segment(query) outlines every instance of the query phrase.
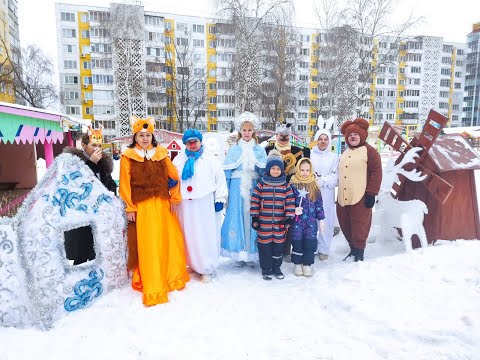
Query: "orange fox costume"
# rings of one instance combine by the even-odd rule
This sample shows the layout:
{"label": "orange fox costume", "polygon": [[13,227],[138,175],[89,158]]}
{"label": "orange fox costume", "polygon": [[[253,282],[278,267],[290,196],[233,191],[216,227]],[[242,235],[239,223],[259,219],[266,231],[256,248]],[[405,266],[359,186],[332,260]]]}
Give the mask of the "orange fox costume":
{"label": "orange fox costume", "polygon": [[[167,150],[161,146],[151,147],[145,151],[138,146],[134,148],[127,148],[122,155],[120,167],[120,186],[119,191],[120,197],[127,203],[126,212],[136,212],[136,223],[138,258],[138,266],[133,270],[132,286],[135,290],[143,291],[143,304],[148,306],[168,302],[167,292],[183,289],[189,280],[186,264],[183,235],[176,215],[170,211],[170,204],[176,204],[181,203],[180,182],[177,170],[167,155]],[[178,181],[177,185],[168,191],[168,178]]]}

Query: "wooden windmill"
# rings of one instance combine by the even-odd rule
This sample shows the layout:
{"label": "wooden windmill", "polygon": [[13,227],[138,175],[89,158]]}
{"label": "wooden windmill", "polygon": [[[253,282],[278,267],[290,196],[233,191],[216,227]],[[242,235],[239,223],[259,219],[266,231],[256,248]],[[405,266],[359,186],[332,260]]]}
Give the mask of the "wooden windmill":
{"label": "wooden windmill", "polygon": [[[439,136],[449,119],[431,109],[420,136],[412,138],[410,144],[390,123],[385,123],[380,133],[379,138],[401,153],[396,163],[400,162],[408,150],[413,147],[419,147],[423,149],[415,162],[405,166],[406,170],[418,169],[427,177],[421,182],[413,182],[400,175],[399,180],[392,187],[392,196],[400,200],[420,199],[427,205],[429,212],[424,221],[425,228],[429,243],[434,242],[439,239],[451,240],[458,239],[473,239],[480,238],[480,228],[474,172],[475,169],[480,169],[480,159],[476,153],[461,137],[449,136]],[[418,239],[414,240],[414,248],[419,246]]]}

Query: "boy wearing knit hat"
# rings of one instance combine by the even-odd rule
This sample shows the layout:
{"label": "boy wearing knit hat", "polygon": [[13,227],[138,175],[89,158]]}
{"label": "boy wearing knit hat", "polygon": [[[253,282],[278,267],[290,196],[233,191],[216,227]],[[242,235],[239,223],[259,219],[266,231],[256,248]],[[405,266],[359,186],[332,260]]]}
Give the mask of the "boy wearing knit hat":
{"label": "boy wearing knit hat", "polygon": [[293,220],[295,213],[295,197],[291,186],[287,183],[284,168],[283,160],[281,155],[278,151],[272,150],[269,155],[266,164],[265,173],[254,189],[251,199],[250,213],[252,217],[252,226],[257,232],[257,243],[259,252],[260,266],[262,270],[263,279],[270,280],[272,274],[278,279],[283,279],[284,276],[280,268],[282,263],[284,244],[287,230]]}
{"label": "boy wearing knit hat", "polygon": [[372,217],[372,209],[375,203],[375,197],[379,191],[382,178],[382,168],[380,155],[367,141],[369,122],[361,117],[356,119],[344,122],[341,127],[341,132],[345,137],[348,148],[341,156],[339,166],[339,180],[337,204],[337,214],[340,227],[350,247],[350,252],[344,260],[353,255],[355,261],[363,261],[367,238],[370,230]]}
{"label": "boy wearing knit hat", "polygon": [[203,135],[196,129],[188,129],[184,134],[182,140],[186,146],[186,150],[175,157],[173,162],[181,176],[181,189],[182,201],[178,208],[178,214],[185,240],[187,260],[192,270],[201,275],[201,280],[208,283],[219,265],[220,224],[216,219],[216,213],[221,211],[227,199],[228,190],[224,173],[219,162],[214,155],[202,146]]}

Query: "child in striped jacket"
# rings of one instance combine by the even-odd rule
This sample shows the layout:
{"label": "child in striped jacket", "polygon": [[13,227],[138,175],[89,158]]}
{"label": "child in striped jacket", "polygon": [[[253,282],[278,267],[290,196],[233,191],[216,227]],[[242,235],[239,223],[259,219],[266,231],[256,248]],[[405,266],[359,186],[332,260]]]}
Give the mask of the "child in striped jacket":
{"label": "child in striped jacket", "polygon": [[281,155],[278,151],[274,150],[269,153],[265,170],[265,173],[254,189],[251,199],[251,204],[250,213],[252,217],[252,226],[257,232],[257,242],[259,254],[260,266],[262,270],[263,279],[268,280],[272,279],[272,274],[278,279],[283,279],[284,276],[280,268],[282,263],[284,241],[285,240],[288,227],[292,224],[295,213],[295,198],[293,190],[287,182],[284,170],[284,163]]}

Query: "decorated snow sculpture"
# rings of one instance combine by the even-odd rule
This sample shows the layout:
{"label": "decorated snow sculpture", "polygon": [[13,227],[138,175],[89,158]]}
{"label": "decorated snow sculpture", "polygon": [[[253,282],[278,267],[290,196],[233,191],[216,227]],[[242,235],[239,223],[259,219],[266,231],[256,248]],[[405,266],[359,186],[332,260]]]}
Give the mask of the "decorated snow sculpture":
{"label": "decorated snow sculpture", "polygon": [[428,213],[428,209],[424,202],[419,200],[399,201],[392,196],[391,191],[393,184],[399,181],[399,175],[402,175],[412,181],[423,181],[427,176],[422,176],[420,172],[415,170],[405,171],[404,165],[415,162],[419,155],[418,154],[423,148],[417,147],[409,150],[396,166],[393,159],[391,159],[384,170],[380,192],[378,196],[372,223],[372,228],[378,226],[382,228],[377,237],[384,236],[387,231],[392,228],[402,229],[402,237],[407,251],[412,250],[412,237],[415,233],[418,237],[423,248],[428,246],[426,234],[423,225],[424,215]]}
{"label": "decorated snow sculpture", "polygon": [[[55,321],[70,312],[87,307],[105,293],[124,286],[128,281],[126,266],[126,241],[124,237],[124,231],[126,223],[123,203],[104,187],[80,158],[69,154],[63,154],[58,156],[41,181],[30,193],[14,218],[0,218],[0,325],[20,327],[35,325],[43,329],[49,329]],[[66,258],[65,245],[65,232],[83,231],[93,238],[95,259],[79,265],[74,265]]]}
{"label": "decorated snow sculpture", "polygon": [[[477,200],[476,184],[474,170],[480,169],[480,157],[462,137],[440,135],[444,126],[448,123],[448,118],[436,112],[431,110],[420,134],[416,136],[409,142],[393,127],[388,123],[384,124],[379,136],[385,143],[390,145],[401,154],[396,163],[401,161],[406,152],[413,146],[423,148],[414,163],[405,165],[406,170],[418,169],[427,177],[422,181],[411,181],[403,175],[399,175],[399,181],[393,184],[392,189],[395,198],[399,200],[420,199],[428,206],[428,213],[425,217],[424,225],[429,243],[437,240],[476,239],[480,238],[480,224]],[[413,247],[419,247],[419,241],[414,235]]]}

